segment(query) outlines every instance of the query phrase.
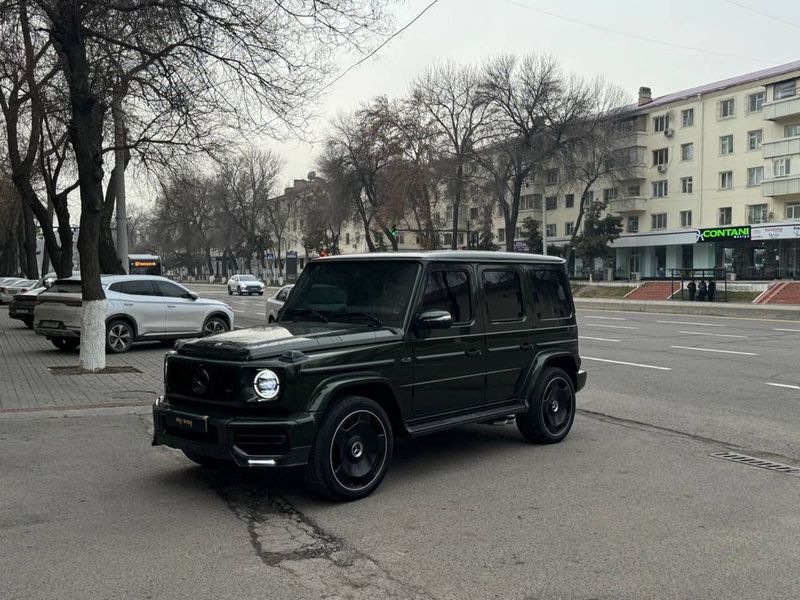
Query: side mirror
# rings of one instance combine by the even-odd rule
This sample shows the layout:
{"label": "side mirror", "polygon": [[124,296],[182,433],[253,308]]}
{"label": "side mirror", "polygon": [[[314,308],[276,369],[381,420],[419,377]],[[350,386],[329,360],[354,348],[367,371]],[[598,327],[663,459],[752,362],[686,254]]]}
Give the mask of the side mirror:
{"label": "side mirror", "polygon": [[430,310],[417,314],[415,320],[415,324],[418,329],[449,329],[452,325],[452,316],[448,311],[438,310]]}
{"label": "side mirror", "polygon": [[51,278],[48,278],[44,280],[44,287],[49,289],[53,284],[55,280]]}
{"label": "side mirror", "polygon": [[199,298],[198,294],[195,293],[190,291],[185,294],[184,293],[184,297],[193,301],[198,299]]}

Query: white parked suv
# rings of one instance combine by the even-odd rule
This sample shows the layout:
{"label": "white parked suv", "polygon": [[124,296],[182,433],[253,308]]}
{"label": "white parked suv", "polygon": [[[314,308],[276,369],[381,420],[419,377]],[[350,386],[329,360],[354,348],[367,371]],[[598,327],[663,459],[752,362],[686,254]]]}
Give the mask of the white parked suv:
{"label": "white parked suv", "polygon": [[[108,275],[100,277],[107,299],[106,338],[106,352],[115,353],[126,352],[135,341],[164,340],[210,335],[233,329],[234,317],[232,309],[225,303],[200,297],[186,288],[164,277],[140,275]],[[79,345],[81,329],[81,290],[79,277],[56,280],[49,289],[38,296],[34,314],[34,329],[36,333],[45,336],[59,349],[74,349]]]}
{"label": "white parked suv", "polygon": [[232,276],[227,283],[228,294],[231,295],[237,292],[239,295],[248,294],[254,294],[263,295],[265,287],[265,284],[252,275],[246,274],[238,274]]}

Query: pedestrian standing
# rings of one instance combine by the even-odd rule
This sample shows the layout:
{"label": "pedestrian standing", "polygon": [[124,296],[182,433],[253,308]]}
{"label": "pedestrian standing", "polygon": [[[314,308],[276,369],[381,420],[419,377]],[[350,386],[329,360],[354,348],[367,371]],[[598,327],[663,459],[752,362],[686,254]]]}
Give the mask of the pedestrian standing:
{"label": "pedestrian standing", "polygon": [[707,292],[708,299],[709,303],[714,301],[715,291],[715,282],[713,279],[708,281]]}
{"label": "pedestrian standing", "polygon": [[690,301],[694,301],[696,296],[697,288],[697,286],[694,280],[695,279],[692,279],[687,286],[688,293],[689,295],[689,299]]}
{"label": "pedestrian standing", "polygon": [[697,300],[700,301],[705,301],[707,294],[707,285],[705,279],[701,279],[698,287]]}

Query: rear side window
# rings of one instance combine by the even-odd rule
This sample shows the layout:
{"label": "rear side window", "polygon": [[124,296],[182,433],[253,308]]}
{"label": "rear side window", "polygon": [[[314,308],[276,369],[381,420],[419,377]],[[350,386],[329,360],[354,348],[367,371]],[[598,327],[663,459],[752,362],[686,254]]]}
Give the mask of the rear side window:
{"label": "rear side window", "polygon": [[533,305],[537,318],[542,320],[551,319],[566,318],[572,316],[572,308],[569,296],[568,283],[563,272],[556,270],[552,270],[537,268],[527,268],[527,274],[531,292],[533,296]]}
{"label": "rear side window", "polygon": [[74,280],[63,280],[54,282],[52,286],[47,291],[47,293],[68,293],[81,294],[81,282]]}
{"label": "rear side window", "polygon": [[524,314],[520,278],[517,270],[508,270],[484,270],[482,274],[482,282],[489,321],[520,320]]}
{"label": "rear side window", "polygon": [[121,287],[119,291],[124,294],[132,295],[149,296],[155,295],[155,291],[150,280],[133,280],[129,281],[121,282]]}
{"label": "rear side window", "polygon": [[454,323],[465,323],[471,321],[471,297],[468,272],[460,270],[433,271],[428,276],[421,306],[421,310],[443,310],[450,313]]}

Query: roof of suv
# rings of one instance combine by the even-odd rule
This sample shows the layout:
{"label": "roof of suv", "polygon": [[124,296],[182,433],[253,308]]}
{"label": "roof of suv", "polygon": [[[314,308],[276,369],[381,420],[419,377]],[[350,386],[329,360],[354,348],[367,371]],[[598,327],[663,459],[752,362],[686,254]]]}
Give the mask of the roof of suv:
{"label": "roof of suv", "polygon": [[563,264],[567,261],[561,258],[536,254],[509,252],[464,250],[440,250],[425,252],[385,252],[339,255],[320,258],[313,261],[368,260],[402,259],[409,260],[474,262],[503,262],[553,264]]}
{"label": "roof of suv", "polygon": [[[154,275],[129,275],[100,275],[101,283],[104,285],[110,284],[115,282],[124,281],[153,280],[166,281],[164,282],[176,283],[168,278]],[[80,275],[74,275],[74,276],[57,280],[60,282],[65,281],[80,281],[81,279]]]}

